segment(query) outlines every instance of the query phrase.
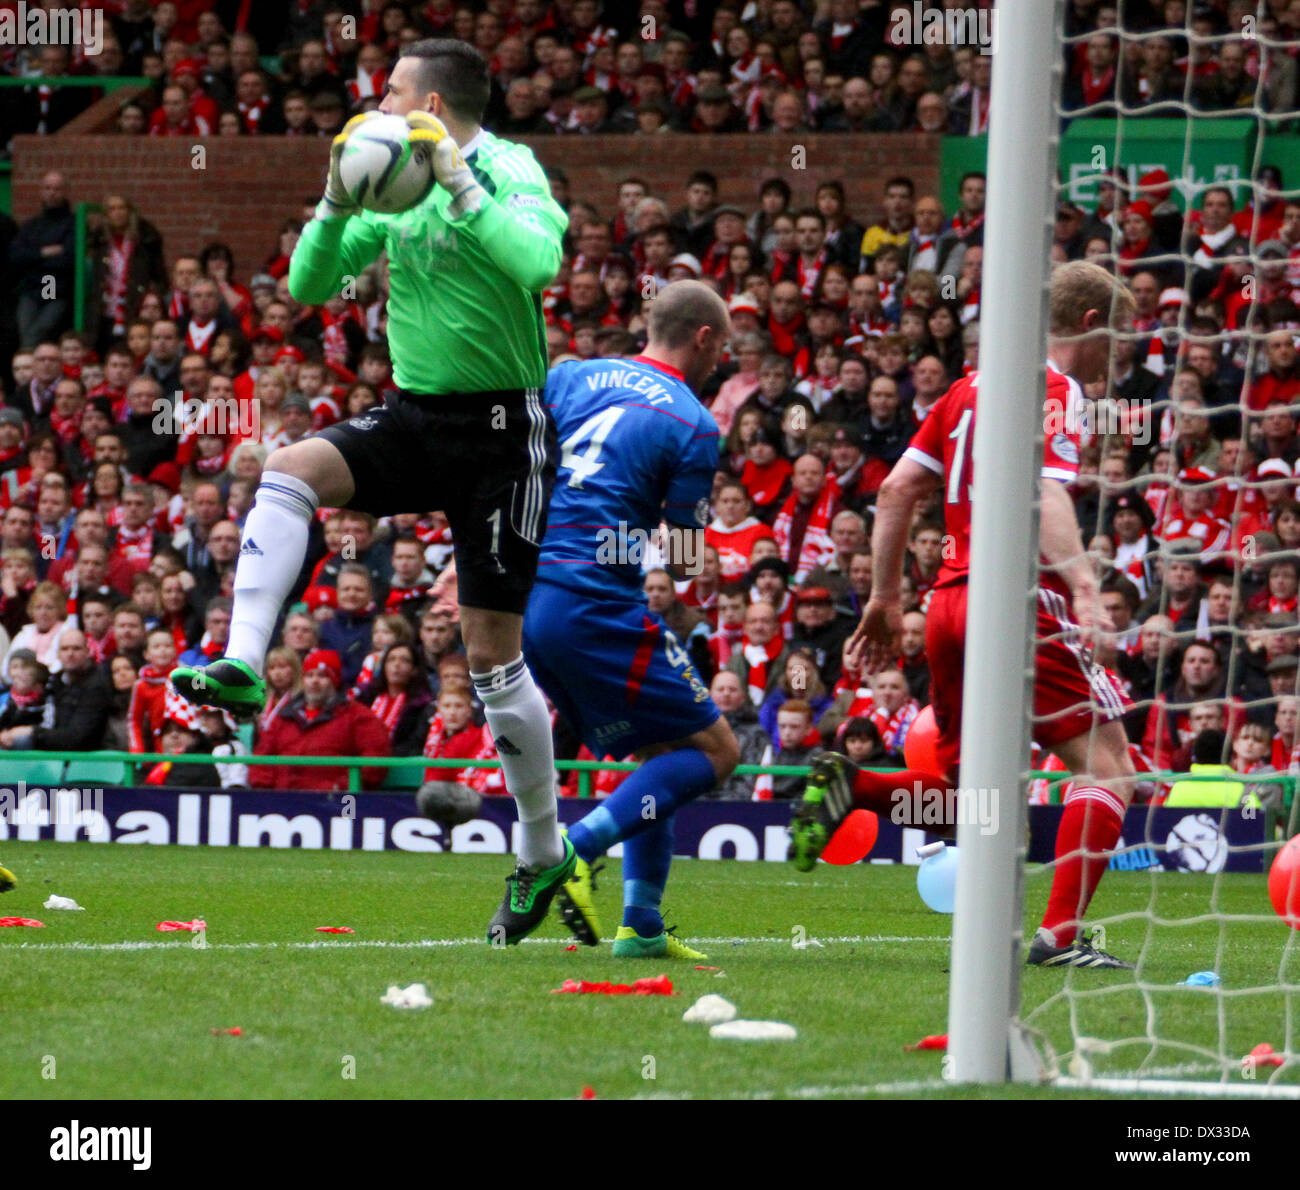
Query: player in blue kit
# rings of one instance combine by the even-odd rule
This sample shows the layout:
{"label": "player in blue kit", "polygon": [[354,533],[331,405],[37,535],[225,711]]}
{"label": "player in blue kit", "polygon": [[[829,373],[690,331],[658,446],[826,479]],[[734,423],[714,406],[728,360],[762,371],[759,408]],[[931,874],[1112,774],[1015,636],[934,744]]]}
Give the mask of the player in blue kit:
{"label": "player in blue kit", "polygon": [[568,831],[579,869],[557,894],[566,921],[584,944],[595,945],[601,933],[592,902],[589,863],[623,841],[624,915],[612,948],[615,956],[704,958],[667,932],[659,909],[672,857],[672,816],[677,807],[711,789],[732,772],[740,757],[737,742],[665,621],[648,610],[642,590],[642,553],[666,521],[670,572],[683,578],[688,560],[702,559],[711,488],[719,451],[717,426],[694,393],[714,369],[730,330],[726,306],[714,291],[699,282],[681,281],[666,287],[650,305],[648,347],[635,359],[603,359],[564,363],[552,370],[544,393],[563,448],[536,580],[524,619],[524,654],[535,679],[594,754],[636,758],[643,763],[604,802]]}

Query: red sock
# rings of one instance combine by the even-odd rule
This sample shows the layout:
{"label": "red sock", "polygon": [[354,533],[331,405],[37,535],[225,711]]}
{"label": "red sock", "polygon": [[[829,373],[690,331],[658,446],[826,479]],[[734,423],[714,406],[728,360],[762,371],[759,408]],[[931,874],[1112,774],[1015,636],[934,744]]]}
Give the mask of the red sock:
{"label": "red sock", "polygon": [[[869,810],[887,817],[902,803],[909,802],[917,792],[941,791],[946,794],[952,789],[951,783],[945,778],[931,771],[909,769],[886,773],[858,770],[853,781],[854,807]],[[954,799],[945,798],[945,822],[952,823]],[[917,815],[915,822],[927,821],[924,817]],[[914,819],[909,816],[907,822]]]}
{"label": "red sock", "polygon": [[1077,932],[1078,923],[1084,914],[1109,862],[1109,855],[1090,856],[1086,859],[1079,853],[1086,849],[1089,853],[1108,852],[1114,848],[1122,831],[1124,805],[1114,793],[1099,787],[1083,787],[1070,793],[1058,830],[1055,853],[1057,866],[1042,926],[1050,930],[1061,947],[1073,940]]}

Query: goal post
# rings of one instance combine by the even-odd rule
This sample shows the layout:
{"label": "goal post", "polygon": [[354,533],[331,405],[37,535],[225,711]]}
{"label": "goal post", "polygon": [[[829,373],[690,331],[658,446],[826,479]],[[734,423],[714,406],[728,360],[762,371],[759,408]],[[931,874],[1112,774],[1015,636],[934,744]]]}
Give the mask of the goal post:
{"label": "goal post", "polygon": [[1059,39],[1065,0],[997,0],[988,147],[988,174],[979,350],[979,410],[972,449],[979,490],[972,502],[971,555],[959,786],[963,790],[989,790],[998,801],[997,829],[989,833],[970,815],[961,816],[957,841],[960,852],[952,943],[947,1078],[961,1082],[995,1083],[1034,1077],[1028,1055],[1013,1039],[1018,1008],[1026,799],[1024,781],[1028,771],[1038,550],[1037,479],[1041,467],[1047,320],[1047,278],[1056,170],[1056,98],[1060,80]]}

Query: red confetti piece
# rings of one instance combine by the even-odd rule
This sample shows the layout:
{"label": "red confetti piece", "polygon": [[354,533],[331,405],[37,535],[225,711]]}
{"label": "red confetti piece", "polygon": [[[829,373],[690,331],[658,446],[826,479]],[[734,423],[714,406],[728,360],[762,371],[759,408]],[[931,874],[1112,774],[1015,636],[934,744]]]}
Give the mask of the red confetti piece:
{"label": "red confetti piece", "polygon": [[722,970],[721,968],[710,966],[695,965],[695,970],[716,972]]}
{"label": "red confetti piece", "polygon": [[213,1035],[234,1036],[242,1036],[242,1028],[237,1027],[221,1028],[212,1027],[211,1031]]}
{"label": "red confetti piece", "polygon": [[595,1090],[588,1085],[584,1085],[577,1098],[581,1100],[592,1100],[597,1098]]}
{"label": "red confetti piece", "polygon": [[1284,1059],[1275,1053],[1270,1043],[1260,1043],[1251,1050],[1248,1059],[1252,1059],[1255,1066],[1265,1066],[1278,1067],[1284,1065]]}
{"label": "red confetti piece", "polygon": [[927,1050],[936,1050],[943,1051],[948,1048],[948,1034],[924,1036],[919,1042],[913,1045],[905,1045],[903,1048],[905,1052],[911,1052]]}
{"label": "red confetti piece", "polygon": [[577,944],[570,944],[565,947],[565,952],[572,952],[577,950],[578,948]]}
{"label": "red confetti piece", "polygon": [[622,984],[613,984],[607,981],[597,982],[565,980],[560,988],[552,989],[552,994],[594,994],[617,995],[674,995],[672,981],[663,975],[657,977],[638,979],[632,985]]}
{"label": "red confetti piece", "polygon": [[200,919],[189,922],[165,921],[157,924],[157,930],[165,932],[184,931],[194,931],[206,930],[206,922]]}
{"label": "red confetti piece", "polygon": [[19,917],[5,917],[0,919],[0,927],[23,927],[44,928],[44,923],[38,920]]}
{"label": "red confetti piece", "polygon": [[322,932],[336,934],[354,934],[355,930],[351,927],[339,926],[321,926],[315,928],[317,932]]}

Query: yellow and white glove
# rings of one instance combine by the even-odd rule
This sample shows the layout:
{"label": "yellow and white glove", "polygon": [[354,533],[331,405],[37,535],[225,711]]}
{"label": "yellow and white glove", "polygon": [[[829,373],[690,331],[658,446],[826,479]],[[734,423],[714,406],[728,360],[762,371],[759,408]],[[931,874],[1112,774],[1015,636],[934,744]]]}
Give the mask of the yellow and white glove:
{"label": "yellow and white glove", "polygon": [[427,111],[408,112],[405,117],[411,129],[409,138],[412,144],[425,144],[431,147],[436,182],[450,195],[448,213],[453,220],[478,211],[487,197],[487,192],[477,181],[462,155],[458,146],[443,123]]}
{"label": "yellow and white glove", "polygon": [[359,125],[379,114],[372,111],[352,117],[331,142],[329,174],[324,194],[316,209],[316,218],[324,220],[335,219],[345,219],[356,213],[359,208],[352,201],[342,181],[339,166],[342,153],[349,136]]}

